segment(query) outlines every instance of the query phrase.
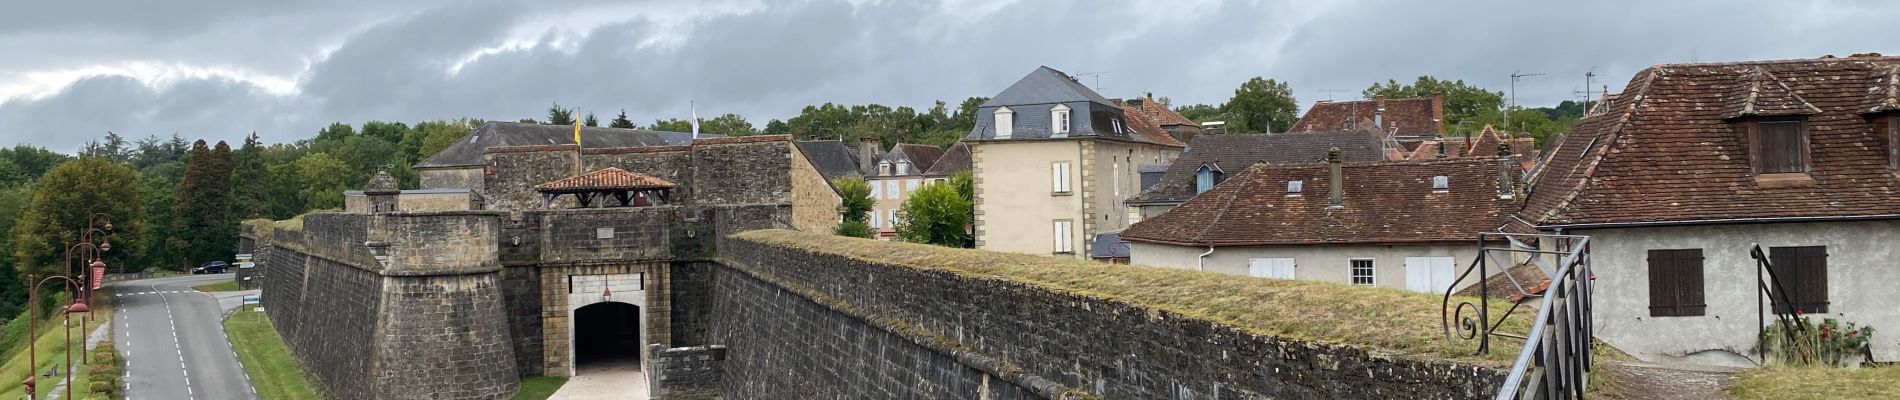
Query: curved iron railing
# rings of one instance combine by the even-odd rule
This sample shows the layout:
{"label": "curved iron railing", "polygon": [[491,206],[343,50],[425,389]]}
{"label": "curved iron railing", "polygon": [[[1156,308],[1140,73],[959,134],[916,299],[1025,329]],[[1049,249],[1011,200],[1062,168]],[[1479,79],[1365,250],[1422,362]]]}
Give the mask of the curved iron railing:
{"label": "curved iron railing", "polygon": [[[1521,338],[1525,343],[1496,398],[1515,399],[1527,396],[1548,399],[1581,398],[1588,382],[1592,347],[1590,246],[1588,236],[1496,233],[1481,233],[1479,237],[1479,257],[1451,286],[1455,289],[1475,272],[1480,296],[1475,302],[1467,300],[1453,306],[1450,290],[1444,297],[1441,313],[1444,332],[1448,341],[1478,340],[1477,354],[1489,353],[1491,336]],[[1511,307],[1495,320],[1490,318],[1491,292],[1487,281],[1492,264],[1498,264],[1505,279],[1517,293]],[[1537,313],[1529,333],[1522,337],[1495,331],[1530,298],[1538,298]],[[1535,266],[1551,278],[1547,288],[1540,293],[1533,293],[1508,272],[1509,268],[1523,265]]]}

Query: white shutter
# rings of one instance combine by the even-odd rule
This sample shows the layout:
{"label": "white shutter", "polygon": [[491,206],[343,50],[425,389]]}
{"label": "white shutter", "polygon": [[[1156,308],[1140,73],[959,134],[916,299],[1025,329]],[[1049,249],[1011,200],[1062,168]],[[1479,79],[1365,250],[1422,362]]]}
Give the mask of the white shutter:
{"label": "white shutter", "polygon": [[1454,278],[1455,260],[1451,257],[1405,257],[1406,287],[1409,290],[1432,293],[1442,293],[1448,290]]}
{"label": "white shutter", "polygon": [[1070,192],[1070,162],[1057,162],[1052,165],[1052,191],[1058,193],[1066,193]]}
{"label": "white shutter", "polygon": [[1071,225],[1072,221],[1063,220],[1054,222],[1055,248],[1054,252],[1061,253],[1073,252],[1072,233]]}
{"label": "white shutter", "polygon": [[1254,258],[1249,260],[1249,276],[1279,279],[1295,279],[1294,263],[1294,259],[1290,258]]}
{"label": "white shutter", "polygon": [[922,180],[918,179],[908,179],[906,182],[907,186],[906,191],[907,193],[916,191],[921,184]]}
{"label": "white shutter", "polygon": [[870,191],[870,195],[872,199],[883,199],[881,191],[881,186],[878,182],[874,181],[869,182]]}
{"label": "white shutter", "polygon": [[870,226],[873,228],[878,228],[882,227],[881,222],[882,218],[882,214],[874,210],[870,214]]}
{"label": "white shutter", "polygon": [[886,187],[885,191],[890,199],[896,200],[897,199],[901,199],[900,185],[899,181],[895,180],[889,180],[885,182]]}

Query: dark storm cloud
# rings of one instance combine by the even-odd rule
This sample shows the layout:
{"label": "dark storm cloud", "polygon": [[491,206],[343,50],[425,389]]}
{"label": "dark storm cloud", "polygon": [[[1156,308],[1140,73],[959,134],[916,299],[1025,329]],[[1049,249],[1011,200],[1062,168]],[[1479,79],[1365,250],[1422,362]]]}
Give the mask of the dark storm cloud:
{"label": "dark storm cloud", "polygon": [[[1099,83],[1108,97],[1130,97],[1148,90],[1181,103],[1221,103],[1243,80],[1258,75],[1290,82],[1303,107],[1324,97],[1353,98],[1371,82],[1430,74],[1505,91],[1511,71],[1547,73],[1518,83],[1519,103],[1536,107],[1571,98],[1593,66],[1601,81],[1618,90],[1639,69],[1656,63],[1803,57],[1871,51],[1891,52],[1897,7],[1883,3],[1745,4],[1726,2],[1647,2],[1616,5],[1410,2],[1078,2],[892,1],[861,4],[821,0],[805,2],[713,3],[695,11],[672,3],[389,2],[196,5],[144,2],[83,6],[43,2],[0,16],[0,73],[0,140],[69,151],[105,132],[236,139],[254,130],[275,142],[305,138],[329,122],[470,117],[504,120],[538,117],[552,101],[607,117],[624,108],[639,123],[686,116],[692,100],[703,117],[736,111],[761,126],[770,118],[786,118],[807,104],[873,102],[927,108],[932,101],[991,95],[1040,64],[1074,73],[1102,72]],[[1747,26],[1733,21],[1779,21]]]}

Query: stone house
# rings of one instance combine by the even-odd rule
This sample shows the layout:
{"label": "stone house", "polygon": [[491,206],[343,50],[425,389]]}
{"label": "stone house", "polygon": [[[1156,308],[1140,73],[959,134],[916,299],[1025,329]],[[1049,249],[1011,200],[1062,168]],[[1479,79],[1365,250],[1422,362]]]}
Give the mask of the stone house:
{"label": "stone house", "polygon": [[[808,140],[795,143],[801,153],[817,170],[827,183],[832,183],[841,178],[852,177],[863,177],[861,169],[852,149],[848,148],[839,140]],[[833,184],[833,191],[837,189]]]}
{"label": "stone house", "polygon": [[[944,153],[942,148],[928,145],[897,143],[888,151],[882,153],[872,165],[871,172],[866,179],[871,188],[873,207],[868,223],[878,232],[878,238],[887,240],[895,235],[899,212],[904,201],[909,198],[909,194],[925,184],[925,174]],[[863,146],[874,146],[875,142],[867,141]]]}
{"label": "stone house", "polygon": [[1597,337],[1644,360],[1746,365],[1754,357],[1760,316],[1789,309],[1758,300],[1757,265],[1749,250],[1757,243],[1767,253],[1796,308],[1811,316],[1832,318],[1880,327],[1872,341],[1873,358],[1885,362],[1900,361],[1900,333],[1884,329],[1900,325],[1892,284],[1900,278],[1900,184],[1900,58],[1873,56],[1815,59],[1658,65],[1636,73],[1623,92],[1558,142],[1540,171],[1532,175],[1527,206],[1512,229],[1591,236],[1594,278],[1594,327]]}
{"label": "stone house", "polygon": [[[463,138],[414,165],[419,175],[421,189],[462,189],[480,191],[485,168],[482,159],[483,151],[491,147],[537,145],[573,144],[573,126],[504,122],[487,122],[473,129]],[[690,144],[694,138],[691,133],[595,127],[582,127],[582,145],[586,148],[610,148],[656,146],[678,146]],[[700,134],[699,138],[718,138],[724,135]]]}
{"label": "stone house", "polygon": [[1041,66],[980,106],[975,126],[964,141],[970,147],[976,200],[974,234],[977,249],[1082,258],[1087,256],[1095,233],[1119,230],[1127,225],[1127,206],[1121,201],[1139,191],[1138,166],[1167,163],[1178,155],[1184,145],[1159,129],[1144,133],[1131,127],[1122,107],[1056,70]]}
{"label": "stone house", "polygon": [[1444,292],[1478,254],[1478,232],[1495,231],[1517,207],[1513,174],[1515,162],[1508,157],[1342,163],[1343,151],[1332,151],[1328,164],[1252,165],[1238,170],[1233,176],[1166,213],[1138,222],[1119,235],[1131,244],[1130,255],[1134,264],[1270,278],[1311,280],[1406,289],[1425,292]]}
{"label": "stone house", "polygon": [[1129,208],[1128,220],[1132,223],[1160,215],[1221,182],[1230,174],[1237,174],[1253,164],[1286,165],[1317,164],[1325,163],[1328,149],[1341,148],[1341,162],[1354,163],[1386,161],[1381,143],[1376,134],[1362,131],[1331,131],[1272,134],[1208,134],[1195,137],[1176,161],[1163,167],[1158,177],[1151,175],[1152,184],[1144,184],[1143,190],[1125,201]]}

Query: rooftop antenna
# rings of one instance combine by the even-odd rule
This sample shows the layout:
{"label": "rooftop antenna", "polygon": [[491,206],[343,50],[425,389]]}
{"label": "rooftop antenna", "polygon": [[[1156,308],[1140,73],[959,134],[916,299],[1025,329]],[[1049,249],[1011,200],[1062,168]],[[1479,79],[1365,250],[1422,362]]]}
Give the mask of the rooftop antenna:
{"label": "rooftop antenna", "polygon": [[1591,112],[1592,92],[1592,80],[1595,76],[1593,67],[1585,74],[1586,82],[1584,90],[1580,93],[1573,89],[1573,95],[1581,95],[1582,99],[1582,113],[1585,117]]}
{"label": "rooftop antenna", "polygon": [[1334,93],[1347,92],[1351,92],[1348,90],[1326,89],[1322,89],[1318,91],[1321,92],[1325,95],[1327,101],[1332,101],[1333,99]]}
{"label": "rooftop antenna", "polygon": [[1515,101],[1515,84],[1520,78],[1546,75],[1543,73],[1534,73],[1526,74],[1519,71],[1514,71],[1510,76],[1510,88],[1511,92],[1510,107],[1505,111],[1504,126],[1507,130],[1510,124],[1510,117],[1513,112],[1517,110],[1517,105]]}
{"label": "rooftop antenna", "polygon": [[1101,71],[1099,72],[1095,72],[1079,73],[1074,76],[1079,77],[1092,77],[1094,80],[1093,90],[1100,92],[1104,90],[1100,84],[1100,76],[1109,73],[1108,71]]}

